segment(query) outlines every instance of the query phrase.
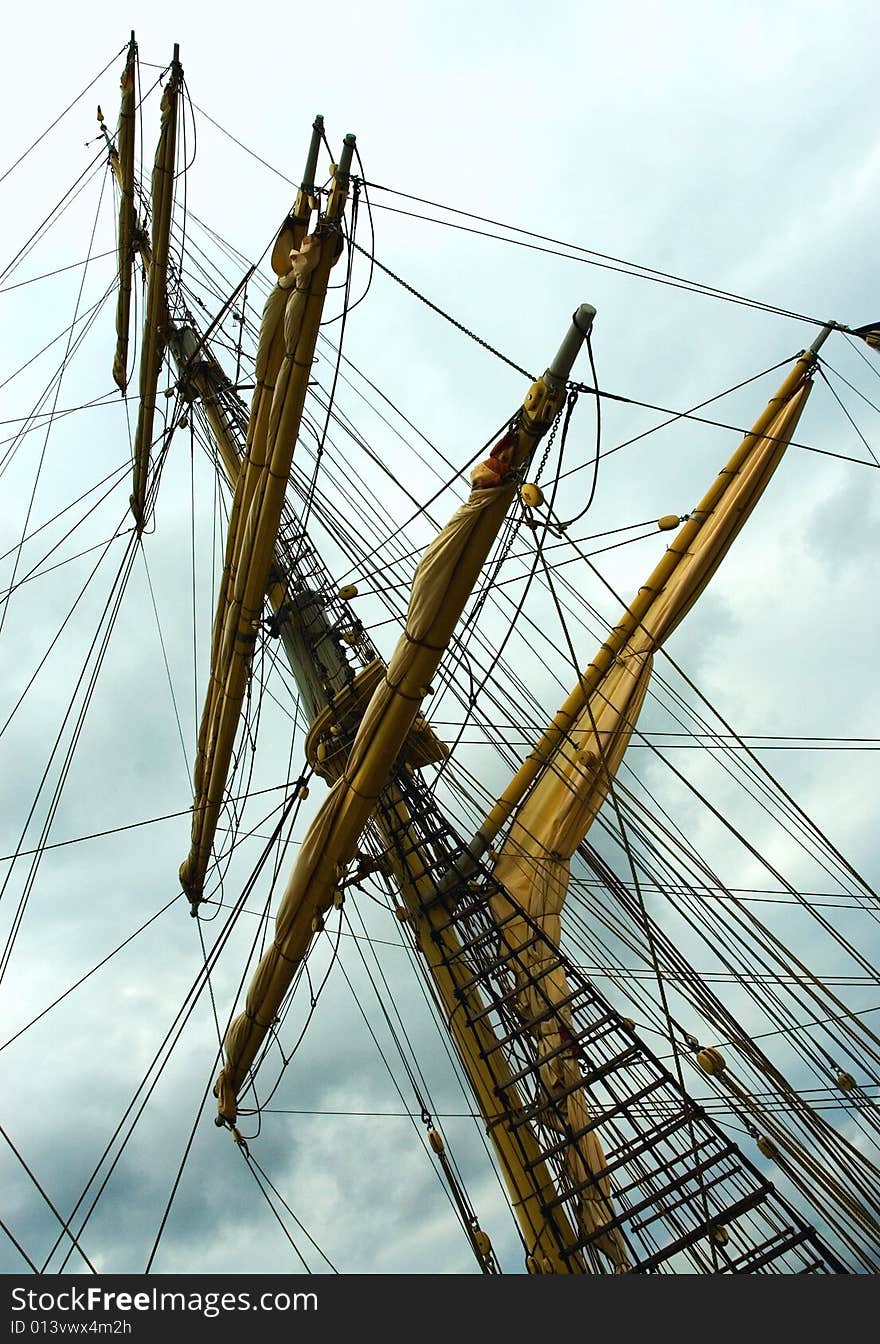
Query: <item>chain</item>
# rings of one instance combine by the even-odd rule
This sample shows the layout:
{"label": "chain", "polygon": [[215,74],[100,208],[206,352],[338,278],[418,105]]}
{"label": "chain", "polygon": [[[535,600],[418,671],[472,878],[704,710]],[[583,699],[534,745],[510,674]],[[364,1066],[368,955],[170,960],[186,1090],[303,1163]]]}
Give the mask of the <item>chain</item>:
{"label": "chain", "polygon": [[564,407],[560,404],[547,437],[546,446],[536,473],[533,479],[537,483],[547,463],[561,420]]}
{"label": "chain", "polygon": [[369,258],[372,263],[424,304],[490,353],[532,382],[536,381],[535,376],[517,364],[448,313],[439,307],[377,259],[374,255],[351,239],[350,246]]}

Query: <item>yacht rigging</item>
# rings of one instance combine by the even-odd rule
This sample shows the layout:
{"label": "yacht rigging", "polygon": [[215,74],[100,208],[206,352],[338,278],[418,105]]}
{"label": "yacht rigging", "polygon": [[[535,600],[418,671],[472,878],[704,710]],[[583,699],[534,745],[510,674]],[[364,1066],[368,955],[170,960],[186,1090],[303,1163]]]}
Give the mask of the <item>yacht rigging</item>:
{"label": "yacht rigging", "polygon": [[[135,561],[145,564],[172,440],[189,429],[232,492],[223,563],[217,570],[211,664],[195,760],[191,847],[179,875],[198,928],[202,963],[188,998],[209,990],[234,918],[209,949],[203,927],[227,908],[222,871],[241,830],[236,799],[252,766],[267,665],[288,660],[295,726],[280,818],[232,912],[237,918],[271,857],[275,880],[293,847],[299,851],[271,934],[264,909],[257,939],[265,951],[243,1010],[219,1036],[218,1123],[229,1128],[251,1171],[292,1212],[257,1162],[258,1130],[332,974],[349,908],[363,893],[390,911],[454,1052],[452,1065],[489,1140],[528,1272],[866,1272],[877,1266],[880,1181],[875,1163],[878,1039],[871,1028],[758,917],[646,794],[618,777],[664,640],[700,594],[794,438],[828,337],[838,331],[876,345],[876,328],[824,323],[699,505],[658,521],[675,539],[616,625],[602,624],[599,652],[583,670],[572,646],[587,614],[552,548],[592,569],[577,540],[557,509],[567,431],[579,396],[601,406],[602,388],[573,379],[573,365],[597,315],[591,305],[578,306],[558,354],[469,464],[472,491],[428,548],[402,546],[401,527],[358,529],[358,515],[373,486],[346,478],[329,426],[381,473],[390,470],[335,399],[350,364],[320,325],[333,265],[344,265],[342,323],[350,311],[359,204],[370,192],[350,134],[322,186],[317,170],[325,126],[316,118],[299,192],[270,249],[274,277],[253,342],[253,385],[242,377],[259,266],[249,261],[232,287],[204,271],[201,295],[192,288],[206,256],[175,212],[178,106],[186,88],[177,50],[163,82],[161,129],[149,200],[137,179],[133,131],[138,50],[131,39],[122,80],[121,123],[106,164],[119,186],[116,387],[126,390],[132,269],[137,259],[145,277],[129,526],[113,535],[125,547],[76,724],[79,732]],[[795,1059],[847,1098],[858,1133],[842,1133],[827,1120],[816,1095],[771,1058],[666,931],[648,891],[659,892],[791,1039]],[[577,682],[550,726],[525,674],[503,658],[533,582],[543,586],[562,635],[560,669]],[[853,910],[876,922],[876,896],[737,736],[701,718],[711,743],[743,752],[745,779],[826,872],[842,873]],[[580,899],[574,926],[608,978],[633,953],[657,984],[653,1000],[635,978],[628,989],[670,1054],[670,1069],[636,1023],[573,958],[561,915],[569,884]],[[426,1140],[478,1268],[494,1274],[502,1261],[418,1084]],[[505,753],[512,775],[494,794],[464,766],[460,741],[442,732],[433,705],[459,703],[462,716]],[[115,1134],[70,1214],[63,1215],[42,1269],[82,1254],[86,1223],[118,1157]],[[875,966],[850,936],[769,863],[774,880],[871,982]],[[3,963],[8,966],[77,741],[72,739],[20,899]],[[378,623],[362,619],[361,574],[403,631],[384,661]],[[311,535],[320,526],[358,572],[333,578]],[[28,509],[4,605],[47,559],[22,576],[18,563],[30,534]],[[683,1000],[715,1034],[703,1042],[681,1020]],[[668,703],[692,725],[710,710],[698,700],[685,710],[677,690]],[[317,993],[308,968],[321,941],[331,946]],[[506,744],[512,726],[537,734],[526,757]],[[713,1098],[696,1102],[684,1080],[685,1060]],[[305,998],[310,1005],[289,1049],[281,1035]],[[329,349],[335,364],[329,387],[313,374]],[[500,636],[481,631],[483,611],[504,617]],[[285,829],[307,815],[312,777],[312,823],[294,839]],[[736,1118],[753,1154],[722,1125],[722,1114]],[[174,365],[163,399],[160,387],[166,349]],[[213,289],[216,305],[207,322],[195,315]],[[165,1043],[143,1077],[152,1090]],[[391,1033],[407,1061],[405,1021]],[[296,460],[311,442],[311,476]],[[537,484],[545,464],[556,470],[551,486]],[[502,587],[509,578],[524,590],[512,601]],[[414,496],[416,521],[434,509]],[[232,849],[217,852],[226,819]],[[8,873],[24,855],[24,831]],[[202,240],[226,246],[207,226]],[[604,838],[586,841],[593,821]]]}

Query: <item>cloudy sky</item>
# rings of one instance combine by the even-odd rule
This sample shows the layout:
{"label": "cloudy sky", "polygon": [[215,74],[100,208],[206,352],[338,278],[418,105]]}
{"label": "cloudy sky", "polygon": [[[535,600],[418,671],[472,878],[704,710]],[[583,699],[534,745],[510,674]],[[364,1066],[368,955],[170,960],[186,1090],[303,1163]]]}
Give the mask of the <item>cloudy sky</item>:
{"label": "cloudy sky", "polygon": [[[2,170],[15,161],[108,61],[107,73],[0,185],[0,256],[5,267],[62,197],[69,208],[0,285],[2,370],[15,371],[107,291],[114,267],[112,197],[100,174],[70,193],[99,151],[94,102],[115,127],[122,48],[135,27],[146,91],[179,45],[191,102],[185,123],[187,236],[228,284],[245,272],[209,242],[204,225],[255,261],[290,205],[316,111],[334,148],[353,130],[370,183],[377,258],[523,369],[543,369],[581,301],[598,308],[593,345],[600,387],[645,403],[684,410],[794,356],[816,336],[815,324],[647,281],[576,249],[622,259],[812,318],[858,325],[880,315],[876,230],[880,145],[875,115],[878,18],[872,3],[656,4],[395,4],[300,11],[258,4],[234,8],[156,4],[127,12],[57,5],[8,18],[0,106],[5,129]],[[81,1238],[97,1269],[140,1273],[147,1265],[193,1128],[195,1135],[155,1258],[156,1272],[296,1270],[302,1265],[229,1137],[214,1129],[204,1094],[216,1073],[217,1027],[231,1012],[260,922],[239,928],[148,1099],[137,1091],[203,962],[198,930],[180,899],[34,1026],[15,1034],[174,898],[189,827],[182,816],[49,851],[31,875],[29,856],[1,864],[3,938],[21,926],[2,981],[4,1084],[2,1167],[8,1225],[30,1258],[42,1267],[60,1230],[47,1201],[69,1214],[120,1124],[137,1124]],[[379,1003],[393,1004],[425,1074],[419,1086],[456,1156],[473,1205],[510,1273],[523,1267],[514,1225],[394,920],[368,900],[350,911],[336,952],[325,938],[311,966],[316,987],[334,961],[313,1016],[251,1149],[305,1231],[278,1204],[296,1246],[313,1272],[475,1271],[417,1119],[420,1108]],[[50,755],[125,547],[115,542],[45,662],[41,661],[102,550],[98,549],[14,592],[0,634],[0,723],[41,668],[0,741],[1,854],[73,838],[185,810],[210,629],[214,494],[207,467],[178,433],[163,480],[155,527],[136,562],[57,810],[47,814],[81,700]],[[820,380],[804,415],[792,450],[722,572],[675,639],[672,654],[741,734],[880,739],[875,699],[877,475],[879,368],[837,335],[826,344],[830,377],[856,428]],[[460,469],[521,400],[527,382],[379,273],[346,327],[345,355]],[[13,440],[58,365],[66,335],[0,391],[5,481],[0,492],[5,593],[19,540],[127,460],[125,407],[96,408]],[[716,427],[681,423],[604,458],[588,533],[689,510],[733,449],[736,436]],[[762,756],[837,847],[870,879],[877,866],[871,752],[809,750]],[[438,490],[404,422],[385,423],[345,386],[339,400],[399,481],[396,487],[352,452],[353,469],[380,495],[377,538]],[[42,568],[110,538],[125,513],[128,482],[115,475],[25,549],[16,578],[61,543]],[[280,802],[290,754],[290,701],[266,702],[252,776],[251,826]],[[72,408],[111,390],[113,301],[102,307],[57,392],[56,409]],[[420,208],[381,186],[568,242],[565,257],[394,213]],[[594,407],[582,398],[572,423],[562,516],[583,507],[595,433]],[[633,592],[663,550],[657,536],[596,559],[616,592]],[[703,816],[680,813],[732,886],[767,885]],[[532,668],[528,633],[506,649],[552,714],[569,673],[564,661]],[[763,848],[807,890],[824,882],[759,815],[742,813]],[[705,412],[732,425],[749,424],[781,379],[778,370]],[[656,411],[604,402],[603,445],[611,448],[658,423]],[[564,573],[607,620],[618,613],[606,589],[573,564]],[[258,838],[229,864],[223,898],[239,893],[262,845]],[[729,783],[700,761],[692,777],[725,808],[735,803]],[[314,533],[338,580],[351,579],[331,526]],[[498,762],[470,747],[466,762],[491,788],[504,782]],[[844,973],[831,948],[803,929],[819,974]],[[289,1052],[310,1010],[306,984],[286,1023]],[[645,784],[676,805],[668,772],[647,764]],[[159,121],[155,94],[142,111],[147,162]],[[67,541],[63,533],[112,484],[116,489]],[[27,1268],[9,1240],[0,1246],[3,1272]],[[79,262],[91,251],[96,261],[30,285],[7,287]],[[545,595],[526,608],[538,625],[554,620]],[[595,634],[581,627],[576,652],[588,662]],[[503,616],[486,611],[489,640],[504,630]],[[443,520],[460,485],[430,507]],[[249,907],[259,913],[269,893],[265,876]],[[289,871],[306,808],[280,866]],[[367,266],[357,258],[353,292],[364,291]],[[106,1163],[79,1211],[83,1217],[106,1174]],[[395,626],[373,636],[388,655]],[[339,489],[327,495],[345,527]],[[49,760],[48,782],[28,815]]]}

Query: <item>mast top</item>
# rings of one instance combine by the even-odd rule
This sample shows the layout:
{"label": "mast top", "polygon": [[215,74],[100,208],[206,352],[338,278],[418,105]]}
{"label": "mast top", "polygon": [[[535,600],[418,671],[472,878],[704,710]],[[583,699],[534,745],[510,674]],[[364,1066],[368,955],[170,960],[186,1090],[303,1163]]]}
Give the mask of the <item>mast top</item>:
{"label": "mast top", "polygon": [[810,353],[816,354],[830,333],[835,328],[837,324],[833,322],[829,322],[822,329],[809,349]]}
{"label": "mast top", "polygon": [[568,379],[575,359],[584,340],[588,340],[597,309],[592,305],[584,303],[573,313],[570,327],[552,362],[545,371],[544,379],[553,394],[557,392]]}
{"label": "mast top", "polygon": [[314,193],[317,164],[323,133],[323,115],[317,114],[313,123],[311,140],[301,185],[301,192],[307,196]]}
{"label": "mast top", "polygon": [[356,143],[356,136],[352,133],[347,133],[344,138],[342,151],[340,157],[335,176],[337,181],[347,190],[352,159]]}

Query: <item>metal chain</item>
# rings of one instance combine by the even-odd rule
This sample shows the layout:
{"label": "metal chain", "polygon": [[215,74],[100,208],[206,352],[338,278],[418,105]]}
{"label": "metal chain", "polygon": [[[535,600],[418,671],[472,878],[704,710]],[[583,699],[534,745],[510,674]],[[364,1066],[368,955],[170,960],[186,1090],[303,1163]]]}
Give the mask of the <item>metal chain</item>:
{"label": "metal chain", "polygon": [[533,478],[536,484],[539,480],[548,460],[560,423],[564,407],[561,403],[548,434],[547,439],[546,446],[536,473]]}
{"label": "metal chain", "polygon": [[532,382],[535,382],[535,375],[528,372],[430,300],[377,259],[375,255],[351,239],[350,245],[365,256],[369,257],[372,263],[424,304],[490,353]]}

